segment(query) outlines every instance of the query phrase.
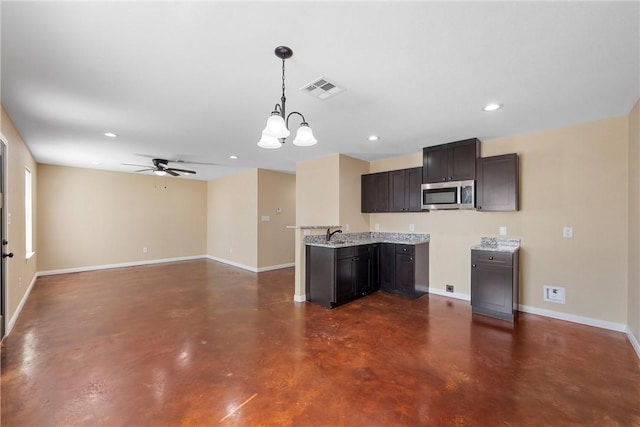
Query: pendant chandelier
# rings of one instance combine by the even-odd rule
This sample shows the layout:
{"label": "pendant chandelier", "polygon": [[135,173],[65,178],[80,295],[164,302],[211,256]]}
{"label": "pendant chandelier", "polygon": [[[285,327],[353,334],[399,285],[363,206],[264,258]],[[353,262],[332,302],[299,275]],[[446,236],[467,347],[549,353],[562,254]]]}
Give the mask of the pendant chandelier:
{"label": "pendant chandelier", "polygon": [[262,148],[273,149],[280,148],[290,134],[289,127],[289,118],[293,115],[298,115],[303,119],[297,131],[293,144],[299,146],[311,146],[317,143],[312,131],[302,114],[295,111],[286,115],[285,102],[286,104],[285,89],[285,59],[289,58],[293,55],[293,51],[288,47],[284,46],[280,46],[275,49],[275,55],[282,60],[282,90],[281,103],[275,105],[274,109],[267,121],[267,125],[262,132],[262,136],[257,145]]}

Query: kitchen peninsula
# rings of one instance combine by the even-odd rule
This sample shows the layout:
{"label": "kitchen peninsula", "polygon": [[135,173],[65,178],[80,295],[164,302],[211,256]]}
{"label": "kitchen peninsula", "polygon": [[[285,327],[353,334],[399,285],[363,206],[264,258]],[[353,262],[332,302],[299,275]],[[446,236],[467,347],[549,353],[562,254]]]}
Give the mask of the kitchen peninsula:
{"label": "kitchen peninsula", "polygon": [[328,308],[333,308],[369,294],[376,291],[381,290],[409,298],[417,298],[428,293],[429,269],[428,234],[414,233],[394,233],[370,232],[338,234],[332,239],[328,229],[327,235],[305,236],[304,241],[306,248],[306,300]]}

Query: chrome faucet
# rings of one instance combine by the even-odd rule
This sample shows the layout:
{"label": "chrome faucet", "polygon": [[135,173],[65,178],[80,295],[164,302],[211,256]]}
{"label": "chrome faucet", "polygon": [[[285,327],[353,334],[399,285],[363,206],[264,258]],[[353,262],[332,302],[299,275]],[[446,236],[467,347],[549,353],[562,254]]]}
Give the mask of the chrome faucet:
{"label": "chrome faucet", "polygon": [[332,236],[337,233],[342,233],[342,231],[343,230],[339,229],[333,232],[330,232],[330,228],[327,228],[326,237],[326,241],[329,242],[330,242]]}

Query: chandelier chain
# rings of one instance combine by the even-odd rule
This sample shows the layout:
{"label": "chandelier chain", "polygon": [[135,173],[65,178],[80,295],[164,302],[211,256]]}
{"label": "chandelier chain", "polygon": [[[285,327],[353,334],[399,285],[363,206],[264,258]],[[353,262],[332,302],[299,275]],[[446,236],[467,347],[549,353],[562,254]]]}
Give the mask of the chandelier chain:
{"label": "chandelier chain", "polygon": [[282,96],[285,97],[285,59],[282,59]]}

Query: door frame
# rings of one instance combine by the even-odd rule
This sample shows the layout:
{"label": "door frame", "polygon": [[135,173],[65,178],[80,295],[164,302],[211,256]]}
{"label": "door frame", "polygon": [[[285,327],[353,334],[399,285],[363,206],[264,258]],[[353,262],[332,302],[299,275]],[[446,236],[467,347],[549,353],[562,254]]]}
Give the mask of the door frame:
{"label": "door frame", "polygon": [[[8,235],[7,210],[7,193],[6,195],[8,173],[7,168],[7,161],[8,143],[6,138],[2,132],[0,132],[0,213],[0,240],[9,240]],[[7,317],[7,313],[8,289],[7,285],[8,279],[8,264],[5,257],[0,259],[0,341],[5,337]],[[1,248],[2,253],[7,249],[3,244]]]}

